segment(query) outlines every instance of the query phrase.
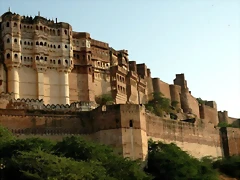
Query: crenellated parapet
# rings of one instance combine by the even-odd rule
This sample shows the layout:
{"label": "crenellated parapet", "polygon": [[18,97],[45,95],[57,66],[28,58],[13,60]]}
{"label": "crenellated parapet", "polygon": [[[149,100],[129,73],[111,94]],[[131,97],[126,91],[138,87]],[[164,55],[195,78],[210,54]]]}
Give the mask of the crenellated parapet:
{"label": "crenellated parapet", "polygon": [[44,104],[44,103],[43,99],[28,99],[30,98],[24,99],[14,99],[11,94],[1,94],[0,96],[1,102],[3,102],[2,99],[6,99],[7,103],[6,102],[6,107],[3,108],[6,109],[16,109],[21,110],[19,109],[26,110],[36,110],[55,111],[72,111],[76,112],[81,111],[90,111],[96,108],[98,106],[93,102],[76,102],[69,104]]}

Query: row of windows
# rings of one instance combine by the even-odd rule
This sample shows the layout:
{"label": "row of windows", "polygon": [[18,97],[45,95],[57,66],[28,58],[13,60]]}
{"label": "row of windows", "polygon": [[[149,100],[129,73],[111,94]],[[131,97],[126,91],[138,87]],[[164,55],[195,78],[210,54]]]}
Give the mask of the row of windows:
{"label": "row of windows", "polygon": [[[80,59],[80,58],[79,54],[73,54],[74,58]],[[82,60],[85,60],[86,56],[84,55],[82,55]],[[87,56],[89,61],[91,60],[91,56],[89,55]]]}
{"label": "row of windows", "polygon": [[[51,45],[53,44],[50,45],[45,42],[46,43],[40,42],[40,44],[37,40],[36,45],[45,46],[47,46],[51,48],[56,48],[56,45]],[[33,46],[33,42],[28,42],[24,41],[24,45],[29,45]],[[16,44],[17,43],[17,39],[14,39],[14,43]],[[8,37],[7,42],[8,43],[10,43],[10,39]],[[58,45],[58,48],[61,48],[61,45]],[[66,46],[65,44],[65,48],[68,48],[67,44]],[[22,41],[20,41],[20,44],[22,44]]]}
{"label": "row of windows", "polygon": [[[47,57],[44,57],[40,56],[42,57],[36,56],[36,60],[43,60],[47,61]],[[28,59],[33,60],[33,58],[32,57],[28,58],[30,57],[24,57],[24,60],[27,60],[25,59],[30,60]],[[50,63],[56,64],[56,61],[51,59],[50,58]],[[7,59],[10,59],[11,55],[8,53],[6,56]],[[14,54],[14,58],[18,58],[18,54]],[[69,61],[67,60],[64,61],[66,62],[64,63],[69,64]],[[58,60],[58,64],[61,64],[61,60]],[[21,55],[21,59],[22,61],[22,57]],[[72,65],[72,60],[71,63]]]}
{"label": "row of windows", "polygon": [[125,83],[125,78],[119,75],[117,75],[117,80],[121,82]]}
{"label": "row of windows", "polygon": [[[38,30],[43,31],[49,33],[51,35],[56,35],[60,36],[61,35],[61,31],[59,29],[56,31],[53,29],[49,29],[45,27],[36,25],[35,27],[37,31]],[[28,26],[24,25],[23,28],[26,29],[32,29],[32,26]],[[8,21],[6,24],[6,27],[10,27],[10,23]],[[66,35],[68,35],[68,32],[65,28],[64,33]],[[16,22],[15,21],[13,26],[16,27],[18,26]],[[69,35],[71,35],[71,31],[69,31]],[[20,23],[20,25],[20,30],[22,27]],[[57,35],[56,33],[57,31]]]}
{"label": "row of windows", "polygon": [[123,87],[119,85],[118,86],[118,91],[123,93],[126,94],[126,89]]}

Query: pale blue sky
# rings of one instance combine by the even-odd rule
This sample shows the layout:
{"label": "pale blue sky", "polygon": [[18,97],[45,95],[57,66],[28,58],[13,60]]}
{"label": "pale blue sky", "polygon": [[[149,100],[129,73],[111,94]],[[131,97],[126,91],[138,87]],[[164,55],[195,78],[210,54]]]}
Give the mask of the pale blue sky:
{"label": "pale blue sky", "polygon": [[70,0],[66,1],[62,0],[55,1],[51,0],[0,0],[0,14],[5,13],[10,5],[11,11],[24,15],[36,16],[39,10],[43,17],[52,18],[58,18],[58,21],[69,22],[75,31],[89,32],[92,38],[107,42],[115,49],[128,49],[130,60],[135,60],[139,63],[144,63],[151,69],[152,77],[160,77],[164,82],[172,83],[176,73],[185,73],[189,88],[195,97],[200,97],[207,100],[216,100],[219,110],[228,110],[230,116],[240,117],[240,0],[130,0]]}

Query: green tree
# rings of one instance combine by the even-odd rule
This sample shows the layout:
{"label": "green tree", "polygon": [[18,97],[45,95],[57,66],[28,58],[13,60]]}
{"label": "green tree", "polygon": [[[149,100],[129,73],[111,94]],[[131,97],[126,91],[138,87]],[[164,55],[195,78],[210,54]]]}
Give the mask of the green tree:
{"label": "green tree", "polygon": [[57,143],[55,147],[55,150],[56,154],[61,155],[61,154],[66,157],[72,158],[78,161],[96,161],[101,163],[102,165],[106,170],[108,175],[112,177],[120,180],[123,179],[141,180],[146,179],[151,179],[151,176],[149,176],[144,172],[142,170],[140,166],[141,165],[139,161],[132,161],[129,159],[124,158],[114,153],[113,149],[105,145],[95,143],[90,141],[86,141],[86,140],[80,137],[77,137],[73,136],[71,137],[67,137],[62,140],[62,141]]}
{"label": "green tree", "polygon": [[114,99],[112,98],[111,94],[102,94],[104,95],[97,96],[95,99],[96,103],[100,105],[105,105],[109,103],[113,103]]}
{"label": "green tree", "polygon": [[219,170],[220,172],[225,174],[234,178],[236,178],[240,179],[240,156],[234,155],[236,156],[231,156],[227,158],[219,159],[214,162],[213,163],[213,167]]}
{"label": "green tree", "polygon": [[192,157],[178,147],[174,144],[165,144],[161,142],[157,142],[149,141],[148,162],[147,168],[145,170],[149,173],[156,177],[154,179],[160,179],[164,180],[175,179],[184,180],[188,179],[205,180],[218,180],[217,172],[212,168],[210,164],[205,161],[200,161]]}
{"label": "green tree", "polygon": [[169,113],[171,112],[170,103],[170,99],[166,98],[165,98],[163,94],[159,92],[160,93],[153,93],[153,99],[150,101],[145,105],[146,109],[155,114],[158,116],[163,116],[164,111],[165,112]]}
{"label": "green tree", "polygon": [[109,180],[114,180],[114,178],[110,178],[106,173],[106,170],[102,167],[100,163],[91,161],[92,162],[76,161],[72,160],[68,158],[62,157],[58,157],[54,155],[39,150],[37,151],[21,152],[16,156],[14,156],[7,166],[6,173],[8,173],[7,179],[13,179],[34,180],[32,179],[41,180],[53,179],[60,180],[78,180],[87,179],[92,180],[96,179]]}

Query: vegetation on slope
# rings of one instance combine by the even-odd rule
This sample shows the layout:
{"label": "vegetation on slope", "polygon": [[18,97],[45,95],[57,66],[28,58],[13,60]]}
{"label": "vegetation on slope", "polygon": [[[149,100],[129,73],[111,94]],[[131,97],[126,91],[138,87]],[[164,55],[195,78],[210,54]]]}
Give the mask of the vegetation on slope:
{"label": "vegetation on slope", "polygon": [[166,113],[176,113],[175,109],[178,103],[179,102],[175,101],[171,102],[170,99],[166,98],[162,93],[153,93],[153,99],[148,102],[145,106],[147,110],[157,115],[158,116],[162,117],[164,115],[164,111]]}
{"label": "vegetation on slope", "polygon": [[[22,180],[80,180],[84,179],[89,180],[95,179],[110,180],[144,180],[159,179],[163,180],[180,179],[213,180],[218,179],[218,173],[214,168],[234,177],[240,177],[239,166],[240,168],[240,157],[231,157],[227,159],[213,161],[212,159],[206,158],[199,160],[189,155],[174,144],[165,144],[161,142],[157,142],[149,141],[148,161],[143,163],[139,161],[134,161],[120,156],[114,153],[113,149],[107,146],[88,141],[80,137],[73,136],[64,138],[62,141],[57,142],[39,138],[18,139],[13,136],[9,131],[4,128],[0,127],[0,146],[1,168],[1,178],[7,180],[17,179]],[[141,167],[145,165],[144,171]]]}

